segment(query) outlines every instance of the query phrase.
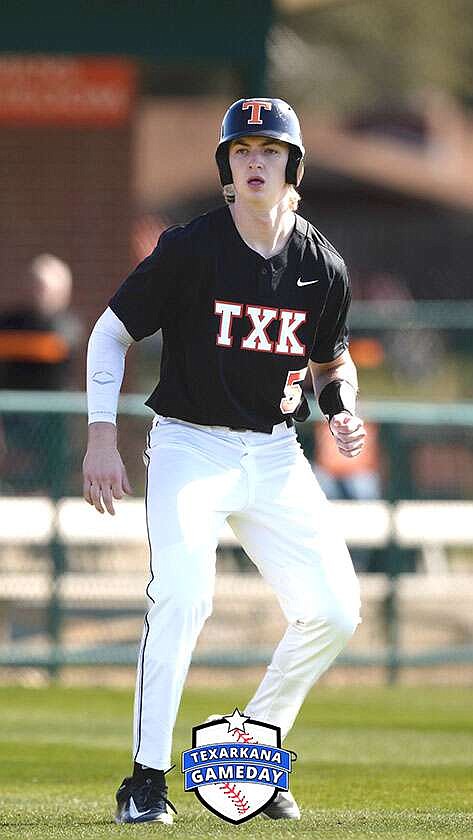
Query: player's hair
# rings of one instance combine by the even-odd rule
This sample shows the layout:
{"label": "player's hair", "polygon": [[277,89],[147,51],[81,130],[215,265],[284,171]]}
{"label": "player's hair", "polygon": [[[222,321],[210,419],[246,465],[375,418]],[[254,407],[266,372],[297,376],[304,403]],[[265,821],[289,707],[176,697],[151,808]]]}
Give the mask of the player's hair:
{"label": "player's hair", "polygon": [[[296,212],[301,198],[294,185],[289,185],[289,189],[287,194],[288,208],[294,212]],[[225,202],[228,204],[234,203],[235,199],[235,189],[233,184],[229,184],[224,186],[222,190]]]}

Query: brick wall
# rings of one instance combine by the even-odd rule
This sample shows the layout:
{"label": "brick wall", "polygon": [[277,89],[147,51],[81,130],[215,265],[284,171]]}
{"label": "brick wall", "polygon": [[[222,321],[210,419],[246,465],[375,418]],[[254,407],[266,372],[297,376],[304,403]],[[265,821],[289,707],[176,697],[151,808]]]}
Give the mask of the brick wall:
{"label": "brick wall", "polygon": [[[22,284],[27,264],[37,253],[50,252],[69,262],[74,276],[73,307],[83,319],[86,332],[104,308],[108,298],[130,268],[131,173],[131,127],[127,125],[113,128],[0,127],[0,305],[1,309],[22,297]],[[77,365],[71,385],[81,386],[82,374]]]}

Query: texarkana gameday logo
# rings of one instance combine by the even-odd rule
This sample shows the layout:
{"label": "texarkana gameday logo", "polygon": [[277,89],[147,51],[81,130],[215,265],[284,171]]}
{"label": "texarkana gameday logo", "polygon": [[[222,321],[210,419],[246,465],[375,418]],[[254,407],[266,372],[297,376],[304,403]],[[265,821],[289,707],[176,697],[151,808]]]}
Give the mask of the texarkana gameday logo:
{"label": "texarkana gameday logo", "polygon": [[281,748],[280,727],[254,720],[235,709],[233,714],[193,727],[192,748],[182,752],[182,768],[185,791],[194,791],[203,805],[215,814],[229,822],[239,824],[252,818],[262,811],[273,801],[279,790],[288,790],[293,753]]}

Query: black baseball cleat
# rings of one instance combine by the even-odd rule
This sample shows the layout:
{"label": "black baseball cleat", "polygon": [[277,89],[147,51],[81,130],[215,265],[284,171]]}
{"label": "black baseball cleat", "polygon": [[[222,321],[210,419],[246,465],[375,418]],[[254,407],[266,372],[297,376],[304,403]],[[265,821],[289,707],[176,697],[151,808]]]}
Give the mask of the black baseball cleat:
{"label": "black baseball cleat", "polygon": [[116,824],[131,823],[159,822],[169,825],[173,824],[173,816],[169,808],[177,814],[175,807],[167,798],[168,788],[162,781],[148,777],[144,774],[142,778],[126,777],[123,781],[116,794],[117,807],[115,818]]}

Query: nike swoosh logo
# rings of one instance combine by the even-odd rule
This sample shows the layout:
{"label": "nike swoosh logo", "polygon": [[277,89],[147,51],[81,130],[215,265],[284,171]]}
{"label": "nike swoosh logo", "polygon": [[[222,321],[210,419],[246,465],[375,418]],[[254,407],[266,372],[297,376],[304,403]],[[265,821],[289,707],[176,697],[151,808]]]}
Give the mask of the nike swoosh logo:
{"label": "nike swoosh logo", "polygon": [[130,816],[134,819],[136,819],[148,813],[152,809],[149,809],[143,812],[140,812],[137,808],[135,803],[132,796],[131,798],[130,796],[129,812]]}
{"label": "nike swoosh logo", "polygon": [[297,286],[301,287],[304,286],[313,284],[319,282],[319,281],[320,280],[316,279],[309,281],[301,281],[303,280],[300,276],[297,281]]}

